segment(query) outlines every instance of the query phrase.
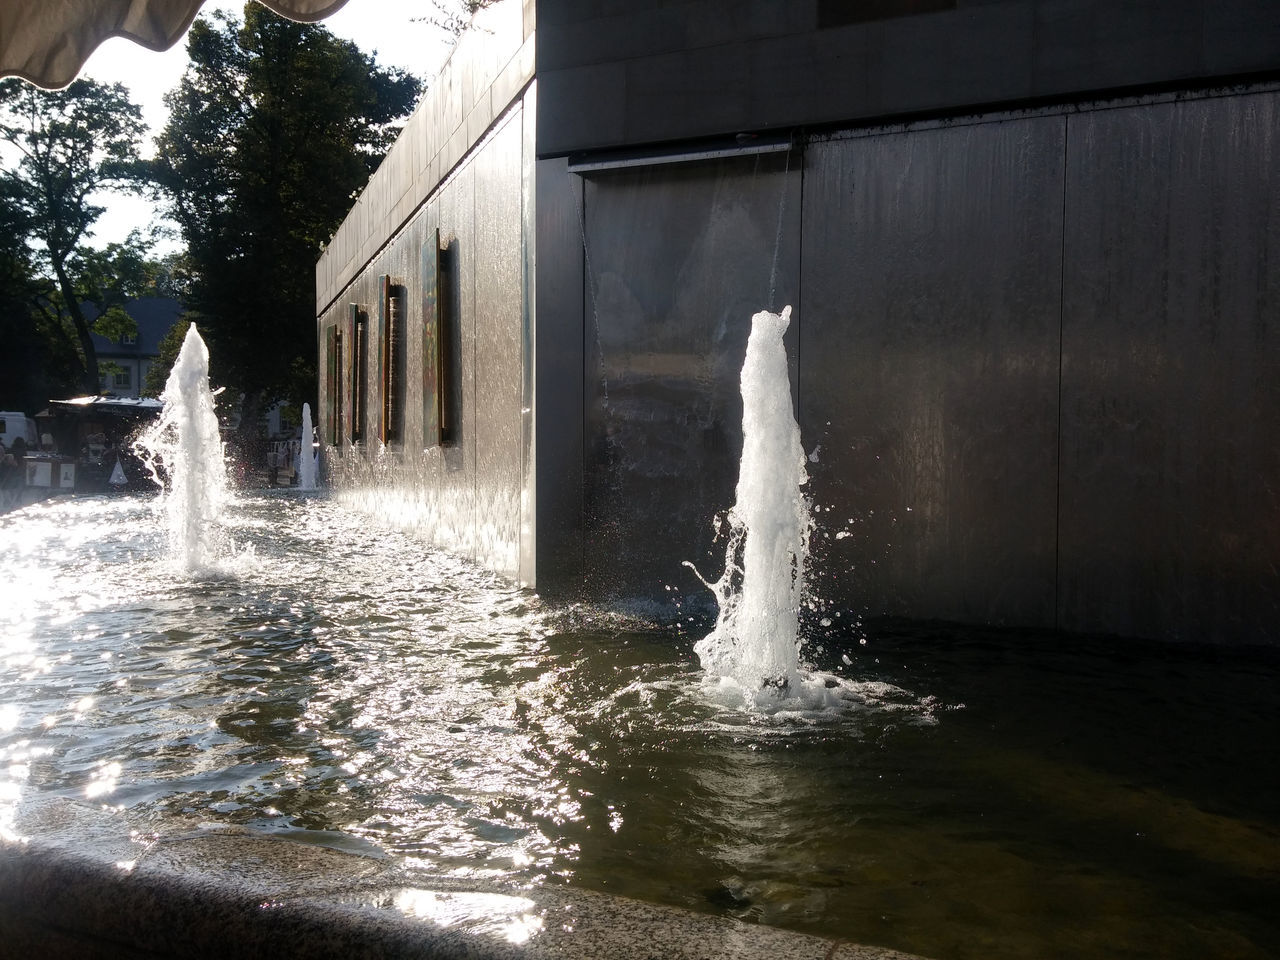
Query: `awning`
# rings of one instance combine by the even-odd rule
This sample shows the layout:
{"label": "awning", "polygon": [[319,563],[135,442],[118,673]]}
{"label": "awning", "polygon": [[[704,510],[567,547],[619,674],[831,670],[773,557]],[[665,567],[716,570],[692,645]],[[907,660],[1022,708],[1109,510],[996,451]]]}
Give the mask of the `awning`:
{"label": "awning", "polygon": [[124,398],[108,396],[83,396],[64,400],[52,400],[48,409],[37,415],[37,419],[47,417],[69,414],[114,416],[119,417],[157,417],[163,409],[163,402],[153,398]]}
{"label": "awning", "polygon": [[[158,52],[169,48],[184,35],[204,0],[0,0],[0,76],[18,76],[48,89],[63,87],[73,80],[89,56],[106,39],[120,35]],[[278,14],[297,21],[314,22],[337,12],[348,0],[258,0]]]}

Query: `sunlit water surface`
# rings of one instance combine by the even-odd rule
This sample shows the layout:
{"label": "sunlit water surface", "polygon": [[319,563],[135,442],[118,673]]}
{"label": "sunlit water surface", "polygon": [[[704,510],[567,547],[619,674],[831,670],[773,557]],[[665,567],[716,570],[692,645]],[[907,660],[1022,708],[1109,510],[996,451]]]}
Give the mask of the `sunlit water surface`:
{"label": "sunlit water surface", "polygon": [[217,572],[177,574],[166,558],[166,527],[151,498],[77,499],[40,505],[0,518],[0,797],[6,803],[35,792],[124,808],[144,818],[238,823],[355,850],[381,849],[422,873],[513,884],[564,883],[946,958],[1275,957],[1280,951],[1280,848],[1275,656],[1195,648],[882,627],[867,636],[829,631],[814,639],[820,666],[847,679],[855,696],[838,712],[748,714],[709,702],[699,680],[692,635],[577,610],[549,610],[530,593],[317,498],[283,492],[245,497],[227,513],[232,555]]}

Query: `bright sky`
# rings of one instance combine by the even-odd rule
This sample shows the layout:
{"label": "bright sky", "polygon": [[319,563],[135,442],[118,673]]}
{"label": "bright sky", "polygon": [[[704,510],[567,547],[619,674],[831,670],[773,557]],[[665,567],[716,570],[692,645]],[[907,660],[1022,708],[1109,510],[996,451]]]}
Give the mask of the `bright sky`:
{"label": "bright sky", "polygon": [[[366,52],[375,53],[379,65],[402,67],[429,83],[448,53],[452,40],[443,30],[413,19],[439,14],[431,0],[349,0],[345,6],[322,24],[336,35],[351,40]],[[161,97],[178,85],[186,65],[186,37],[165,52],[159,54],[122,38],[112,38],[100,46],[89,59],[81,75],[103,82],[122,82],[130,89],[133,100],[143,108],[144,119],[150,127],[146,152],[150,153],[150,138],[158,134],[168,118]],[[149,226],[155,219],[154,204],[141,198],[111,195],[97,197],[108,209],[95,225],[94,244],[122,241],[132,228]],[[241,19],[245,0],[208,0],[201,9],[202,16],[214,10],[228,10]],[[158,247],[157,253],[170,252],[181,244],[175,242]]]}

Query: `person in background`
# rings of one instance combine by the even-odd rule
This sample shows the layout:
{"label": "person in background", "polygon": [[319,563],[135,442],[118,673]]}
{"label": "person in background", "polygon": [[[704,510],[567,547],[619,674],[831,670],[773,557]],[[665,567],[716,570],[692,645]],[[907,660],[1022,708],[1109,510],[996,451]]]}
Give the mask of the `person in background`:
{"label": "person in background", "polygon": [[[22,465],[19,458],[15,457],[13,450],[6,450],[2,442],[0,442],[0,512],[5,512],[20,505],[21,488],[25,482]],[[13,446],[16,451],[21,438],[16,438]]]}

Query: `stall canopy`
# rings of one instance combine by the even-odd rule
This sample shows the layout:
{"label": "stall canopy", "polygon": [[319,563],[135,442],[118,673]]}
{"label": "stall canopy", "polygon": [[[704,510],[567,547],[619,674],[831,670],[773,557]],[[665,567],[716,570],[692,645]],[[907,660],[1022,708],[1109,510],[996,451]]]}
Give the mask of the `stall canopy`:
{"label": "stall canopy", "polygon": [[[18,76],[49,90],[69,85],[97,46],[110,37],[122,36],[158,52],[169,48],[184,35],[204,0],[0,0],[0,76]],[[339,10],[348,0],[258,0],[286,18],[307,22],[320,20]]]}

